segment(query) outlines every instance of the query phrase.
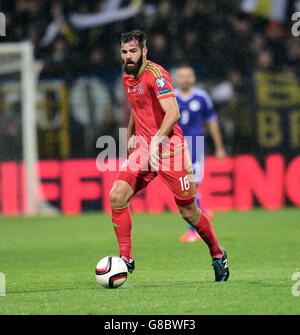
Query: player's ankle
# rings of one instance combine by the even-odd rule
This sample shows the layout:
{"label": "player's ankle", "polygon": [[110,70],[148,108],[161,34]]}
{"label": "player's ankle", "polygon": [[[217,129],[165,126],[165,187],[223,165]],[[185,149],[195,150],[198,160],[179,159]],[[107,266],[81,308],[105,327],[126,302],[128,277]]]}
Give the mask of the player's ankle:
{"label": "player's ankle", "polygon": [[129,256],[125,256],[121,254],[120,257],[126,261],[130,263],[133,259],[132,255],[131,257]]}
{"label": "player's ankle", "polygon": [[217,249],[213,252],[211,256],[212,256],[212,259],[217,259],[222,258],[223,255],[223,251],[219,246],[218,249]]}

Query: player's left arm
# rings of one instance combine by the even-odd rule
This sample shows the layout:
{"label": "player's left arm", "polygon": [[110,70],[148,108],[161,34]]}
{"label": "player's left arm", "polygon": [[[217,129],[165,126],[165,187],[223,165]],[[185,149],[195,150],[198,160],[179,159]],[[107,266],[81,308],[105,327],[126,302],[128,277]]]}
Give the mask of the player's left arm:
{"label": "player's left arm", "polygon": [[208,126],[208,129],[211,135],[214,142],[215,148],[215,153],[216,157],[220,160],[224,159],[226,155],[226,152],[224,147],[221,133],[218,122],[217,116],[213,106],[213,103],[209,95],[205,92],[203,92],[203,101],[202,99],[203,107],[203,115]]}
{"label": "player's left arm", "polygon": [[158,132],[157,132],[156,136],[159,140],[163,138],[164,137],[169,135],[173,129],[176,123],[180,118],[180,114],[176,98],[172,96],[159,101],[162,109],[165,113],[163,120]]}
{"label": "player's left arm", "polygon": [[149,161],[153,168],[158,168],[159,164],[159,159],[158,150],[159,144],[163,141],[165,137],[169,135],[173,129],[176,123],[180,118],[180,114],[174,90],[171,79],[168,73],[163,73],[158,69],[154,66],[154,70],[153,67],[148,80],[148,84],[158,100],[162,109],[165,114],[159,129],[155,136],[153,138],[150,145],[149,150]]}
{"label": "player's left arm", "polygon": [[208,128],[211,135],[213,139],[215,147],[215,151],[216,157],[220,160],[224,159],[226,155],[226,152],[223,144],[221,132],[219,127],[217,119],[213,119],[213,120],[208,121]]}
{"label": "player's left arm", "polygon": [[157,170],[159,166],[159,160],[158,149],[159,145],[163,140],[167,136],[170,134],[178,120],[180,119],[180,114],[179,109],[177,103],[176,97],[172,96],[159,100],[160,105],[165,114],[160,127],[158,131],[152,140],[150,145],[149,152],[149,161],[152,166]]}

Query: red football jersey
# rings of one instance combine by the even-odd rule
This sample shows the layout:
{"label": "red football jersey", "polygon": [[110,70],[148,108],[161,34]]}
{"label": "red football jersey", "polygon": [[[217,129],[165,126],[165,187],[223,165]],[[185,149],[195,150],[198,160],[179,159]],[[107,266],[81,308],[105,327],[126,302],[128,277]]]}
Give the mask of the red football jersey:
{"label": "red football jersey", "polygon": [[[123,82],[134,117],[135,121],[135,126],[136,136],[140,136],[144,138],[149,146],[153,136],[158,132],[165,114],[160,105],[159,100],[170,97],[176,97],[170,75],[163,67],[148,60],[146,62],[140,70],[136,77],[130,75],[124,74],[122,78]],[[183,132],[177,122],[168,137],[170,145],[163,145],[163,149],[159,151],[161,155],[166,155],[171,154],[175,151],[181,150],[184,144]]]}

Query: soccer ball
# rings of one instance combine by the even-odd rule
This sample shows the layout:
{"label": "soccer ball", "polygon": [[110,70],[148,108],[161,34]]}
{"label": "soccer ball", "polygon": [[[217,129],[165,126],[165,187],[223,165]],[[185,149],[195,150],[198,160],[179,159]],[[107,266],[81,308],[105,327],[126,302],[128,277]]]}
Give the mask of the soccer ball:
{"label": "soccer ball", "polygon": [[107,288],[116,288],[124,284],[127,278],[128,272],[127,266],[122,258],[115,256],[108,256],[101,259],[96,266],[96,271],[95,269],[96,277],[97,281],[103,286]]}

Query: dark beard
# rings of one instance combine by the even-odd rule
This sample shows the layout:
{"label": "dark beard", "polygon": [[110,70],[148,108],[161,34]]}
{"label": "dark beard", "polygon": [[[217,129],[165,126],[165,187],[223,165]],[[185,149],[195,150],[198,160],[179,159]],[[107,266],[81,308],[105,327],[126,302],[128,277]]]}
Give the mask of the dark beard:
{"label": "dark beard", "polygon": [[[123,60],[123,64],[123,69],[125,73],[130,75],[131,74],[135,76],[137,75],[140,70],[141,67],[143,63],[143,59],[142,55],[141,55],[138,61],[134,65],[129,68],[128,69],[127,63],[126,65]],[[134,63],[129,63],[132,64]]]}

